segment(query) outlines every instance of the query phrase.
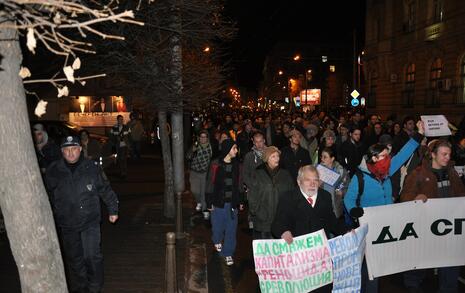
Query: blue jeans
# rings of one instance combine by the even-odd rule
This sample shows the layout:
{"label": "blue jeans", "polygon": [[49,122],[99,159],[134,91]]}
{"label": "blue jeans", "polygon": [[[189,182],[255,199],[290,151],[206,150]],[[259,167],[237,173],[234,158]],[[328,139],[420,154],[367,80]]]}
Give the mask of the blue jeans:
{"label": "blue jeans", "polygon": [[[441,268],[438,268],[439,286],[438,292],[443,293],[454,293],[458,292],[457,280],[460,274],[460,267],[445,267]],[[403,276],[404,278],[404,286],[414,288],[419,288],[426,275],[427,269],[419,269],[405,272]]]}
{"label": "blue jeans", "polygon": [[218,244],[223,242],[223,246],[220,255],[225,256],[231,256],[234,254],[236,245],[236,233],[238,221],[237,209],[231,210],[231,203],[225,203],[224,208],[220,208],[215,206],[211,214],[212,232],[212,240],[214,244]]}
{"label": "blue jeans", "polygon": [[95,224],[82,231],[67,230],[61,229],[61,235],[66,265],[68,269],[68,284],[70,292],[100,292],[103,287],[104,278],[103,265],[103,256],[101,250],[101,241],[100,224]]}

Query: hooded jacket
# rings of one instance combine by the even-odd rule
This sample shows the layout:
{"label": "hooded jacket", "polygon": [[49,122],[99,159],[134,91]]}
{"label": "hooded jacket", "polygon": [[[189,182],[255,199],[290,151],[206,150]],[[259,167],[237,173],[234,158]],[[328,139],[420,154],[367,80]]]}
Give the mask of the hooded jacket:
{"label": "hooded jacket", "polygon": [[[367,169],[366,165],[364,166],[360,165],[359,168],[363,173],[364,185],[364,190],[362,194],[360,203],[361,207],[367,207],[385,205],[393,203],[392,192],[391,177],[408,159],[417,148],[422,140],[423,136],[417,133],[416,133],[391,160],[388,177],[382,181],[377,180],[371,172]],[[344,198],[344,204],[348,212],[349,211],[356,206],[356,200],[358,193],[358,188],[359,186],[357,176],[353,176],[350,182],[348,190]]]}
{"label": "hooded jacket", "polygon": [[[432,170],[431,161],[425,158],[423,160],[421,165],[416,168],[412,172],[408,174],[401,193],[401,200],[402,202],[414,200],[418,194],[424,194],[429,198],[438,198],[439,196],[437,177]],[[465,188],[459,176],[455,170],[452,162],[446,167],[450,185],[451,197],[465,196]]]}
{"label": "hooded jacket", "polygon": [[252,176],[252,183],[248,195],[249,209],[250,213],[253,217],[254,229],[261,232],[271,232],[271,225],[275,215],[279,199],[282,194],[295,189],[295,185],[288,171],[279,168],[273,176],[268,170],[265,163],[256,168]]}

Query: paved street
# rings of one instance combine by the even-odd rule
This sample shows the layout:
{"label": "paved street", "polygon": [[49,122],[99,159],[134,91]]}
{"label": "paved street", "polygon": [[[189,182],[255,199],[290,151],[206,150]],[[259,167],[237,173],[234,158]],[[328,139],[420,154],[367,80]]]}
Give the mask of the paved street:
{"label": "paved street", "polygon": [[[103,237],[103,248],[105,259],[105,292],[161,292],[164,286],[165,270],[165,233],[176,230],[172,220],[167,220],[162,216],[163,174],[161,158],[155,155],[149,155],[139,162],[129,161],[129,174],[126,181],[119,180],[110,169],[108,173],[113,187],[120,196],[120,221],[115,226],[105,221],[102,227]],[[211,224],[203,219],[201,214],[194,212],[192,198],[186,193],[183,207],[184,226],[188,233],[187,239],[178,241],[177,254],[178,285],[183,292],[258,292],[258,282],[253,265],[251,237],[247,227],[246,211],[241,212],[237,236],[238,241],[234,267],[227,267],[223,259],[214,252],[211,240]],[[14,293],[20,291],[19,280],[16,268],[6,238],[3,233],[0,237],[0,292]],[[402,274],[381,278],[380,293],[407,292],[402,285]],[[437,285],[432,270],[429,277],[423,284],[426,292],[436,292]],[[459,292],[465,292],[465,288],[462,284]]]}

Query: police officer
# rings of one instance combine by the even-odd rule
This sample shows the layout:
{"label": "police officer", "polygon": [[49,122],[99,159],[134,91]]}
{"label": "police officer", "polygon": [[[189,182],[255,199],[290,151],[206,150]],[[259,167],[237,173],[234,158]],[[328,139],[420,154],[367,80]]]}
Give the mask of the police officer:
{"label": "police officer", "polygon": [[86,159],[81,153],[82,148],[78,137],[67,136],[61,146],[63,158],[54,162],[46,170],[46,184],[49,192],[55,220],[62,242],[65,263],[68,269],[68,284],[70,292],[100,292],[103,286],[103,256],[101,250],[101,237],[100,228],[101,216],[100,199],[102,199],[108,209],[109,221],[114,224],[118,218],[118,201],[117,196],[110,186],[109,182],[101,169],[96,162]]}

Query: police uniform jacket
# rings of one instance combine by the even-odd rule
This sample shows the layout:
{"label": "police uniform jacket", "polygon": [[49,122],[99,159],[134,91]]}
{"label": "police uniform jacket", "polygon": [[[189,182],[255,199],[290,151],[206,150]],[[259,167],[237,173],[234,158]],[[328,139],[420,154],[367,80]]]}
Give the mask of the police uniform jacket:
{"label": "police uniform jacket", "polygon": [[81,157],[75,170],[72,172],[63,159],[53,162],[46,171],[46,184],[49,194],[57,226],[62,228],[76,230],[85,229],[94,224],[98,224],[101,220],[101,214],[100,199],[102,199],[108,210],[109,215],[118,215],[118,201],[117,196],[110,186],[109,182],[101,169],[96,162]]}

